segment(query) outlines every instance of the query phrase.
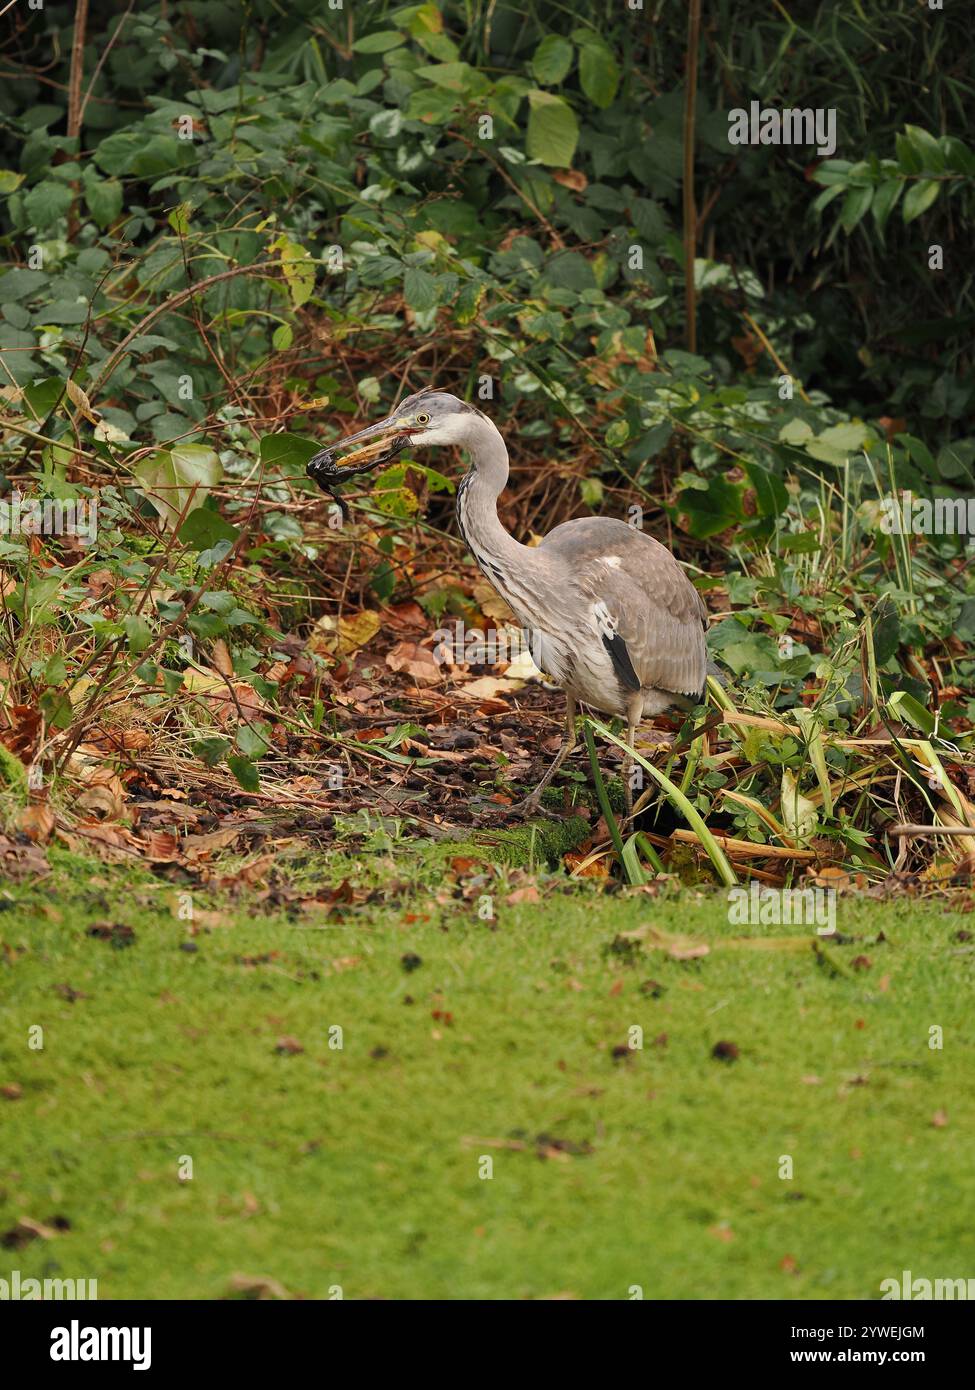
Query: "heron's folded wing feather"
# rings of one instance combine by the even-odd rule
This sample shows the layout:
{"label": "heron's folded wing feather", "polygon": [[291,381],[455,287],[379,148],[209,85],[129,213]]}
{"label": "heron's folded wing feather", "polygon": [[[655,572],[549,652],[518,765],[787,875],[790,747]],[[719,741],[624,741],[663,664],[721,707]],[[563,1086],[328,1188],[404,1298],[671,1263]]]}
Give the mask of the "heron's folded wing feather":
{"label": "heron's folded wing feather", "polygon": [[573,562],[577,584],[588,599],[603,604],[625,649],[625,655],[643,687],[696,696],[704,689],[707,672],[707,654],[704,634],[708,615],[704,602],[671,553],[658,542],[623,523],[604,522],[597,532],[592,523],[602,519],[586,519],[586,524],[568,523],[551,534],[549,539],[564,531],[562,553]]}

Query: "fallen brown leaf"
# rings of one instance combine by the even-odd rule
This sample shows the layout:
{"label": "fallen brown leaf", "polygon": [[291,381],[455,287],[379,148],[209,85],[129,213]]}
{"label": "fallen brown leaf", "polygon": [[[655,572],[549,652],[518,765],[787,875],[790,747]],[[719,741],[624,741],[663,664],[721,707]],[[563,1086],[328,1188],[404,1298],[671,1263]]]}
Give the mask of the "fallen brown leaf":
{"label": "fallen brown leaf", "polygon": [[18,830],[34,843],[46,843],[54,830],[55,822],[54,814],[47,804],[39,802],[25,807],[16,815],[16,825]]}

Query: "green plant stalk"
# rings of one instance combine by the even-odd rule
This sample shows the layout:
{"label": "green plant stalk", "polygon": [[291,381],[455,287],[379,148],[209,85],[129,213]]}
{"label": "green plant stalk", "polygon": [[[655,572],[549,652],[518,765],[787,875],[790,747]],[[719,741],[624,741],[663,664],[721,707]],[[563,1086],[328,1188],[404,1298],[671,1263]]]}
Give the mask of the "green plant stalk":
{"label": "green plant stalk", "polygon": [[[598,802],[602,813],[606,821],[615,850],[624,869],[627,867],[624,858],[624,846],[618,824],[610,804],[600,769],[590,720],[586,718],[583,722],[583,729]],[[600,725],[594,726],[601,729]]]}
{"label": "green plant stalk", "polygon": [[[646,759],[613,734],[607,727],[596,720],[591,720],[592,727],[603,736],[636,759],[658,784],[671,802],[697,834],[722,882],[728,887],[738,886],[738,880],[724,852],[699,813],[679,787],[667,778]],[[595,761],[595,749],[588,735],[591,761]]]}

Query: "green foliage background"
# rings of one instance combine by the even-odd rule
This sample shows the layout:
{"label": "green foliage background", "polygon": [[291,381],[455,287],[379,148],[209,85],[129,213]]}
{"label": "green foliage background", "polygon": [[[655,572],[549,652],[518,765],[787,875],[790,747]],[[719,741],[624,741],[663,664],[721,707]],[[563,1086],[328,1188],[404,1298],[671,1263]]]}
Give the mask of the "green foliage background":
{"label": "green foliage background", "polygon": [[[713,645],[737,677],[789,706],[815,674],[827,718],[843,718],[865,690],[856,633],[871,619],[881,688],[931,703],[922,657],[938,652],[949,681],[969,685],[975,612],[962,537],[946,537],[914,565],[880,529],[877,498],[897,486],[929,497],[974,487],[971,253],[974,158],[962,139],[971,88],[961,7],[932,12],[910,1],[758,6],[703,4],[695,136],[697,351],[689,352],[682,216],[687,5],[670,0],[633,9],[614,3],[329,3],[325,0],[119,4],[92,7],[72,98],[73,5],[8,13],[0,96],[1,240],[10,264],[0,278],[5,473],[59,499],[100,493],[103,562],[140,583],[153,569],[132,529],[181,526],[165,572],[177,584],[219,568],[236,547],[253,563],[319,572],[330,556],[294,510],[314,443],[421,383],[476,396],[490,379],[496,418],[511,440],[515,465],[571,458],[576,481],[561,508],[613,511],[635,496],[678,532],[703,569],[719,561],[736,616],[716,628]],[[216,581],[189,617],[182,599],[88,621],[96,653],[112,645],[155,659],[183,621],[197,639],[231,638],[236,670],[255,670],[265,618]],[[806,148],[729,146],[728,110],[762,105],[836,108],[839,144],[832,160]],[[33,575],[22,545],[0,541],[0,555],[17,573],[24,632],[60,623],[77,598],[67,571]],[[827,621],[835,648],[824,662],[800,644],[783,656],[776,603]],[[62,668],[47,655],[30,668],[52,725],[71,725]],[[389,536],[379,557],[358,555],[366,592],[385,602],[402,591]],[[416,502],[401,486],[382,505],[406,526]],[[433,475],[432,521],[446,517],[446,487]],[[179,688],[179,670],[162,661],[167,690]],[[929,246],[943,247],[944,269],[929,268]]]}

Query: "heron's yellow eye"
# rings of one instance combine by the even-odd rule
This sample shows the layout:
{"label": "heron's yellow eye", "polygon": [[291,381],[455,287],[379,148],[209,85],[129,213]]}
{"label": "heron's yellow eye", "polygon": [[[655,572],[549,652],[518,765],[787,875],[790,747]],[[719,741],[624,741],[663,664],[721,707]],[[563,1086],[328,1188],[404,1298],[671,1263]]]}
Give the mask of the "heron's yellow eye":
{"label": "heron's yellow eye", "polygon": [[417,424],[422,425],[429,423],[431,417],[428,413],[422,412],[417,414],[415,418]]}

